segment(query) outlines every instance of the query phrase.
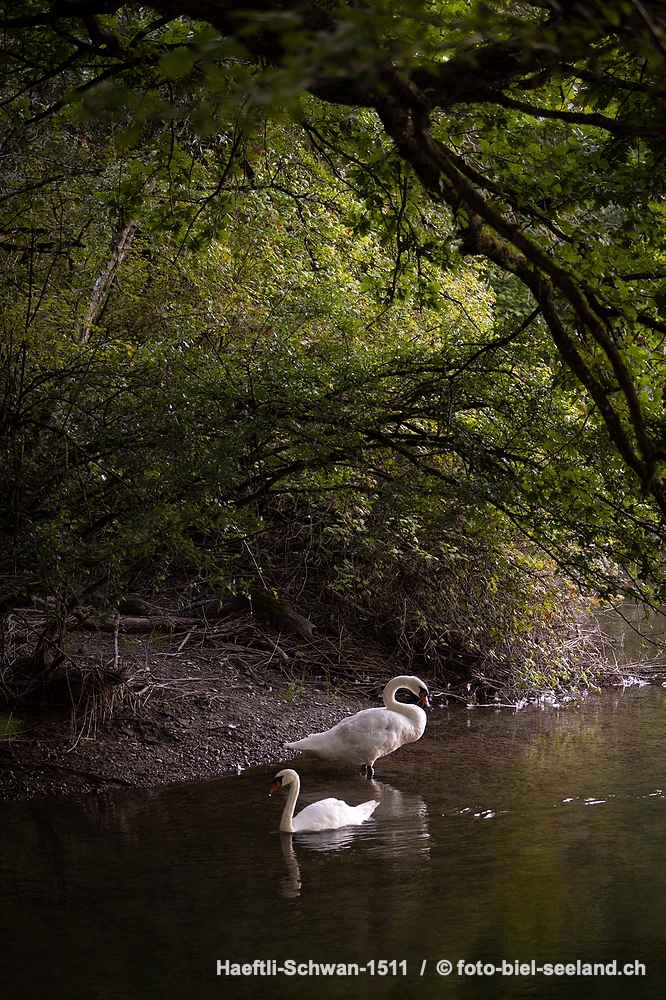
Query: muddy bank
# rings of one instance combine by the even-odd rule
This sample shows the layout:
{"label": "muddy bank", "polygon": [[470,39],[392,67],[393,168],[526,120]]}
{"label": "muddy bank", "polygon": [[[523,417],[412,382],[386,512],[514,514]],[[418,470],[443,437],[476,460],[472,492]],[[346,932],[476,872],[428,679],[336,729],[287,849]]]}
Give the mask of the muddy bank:
{"label": "muddy bank", "polygon": [[[382,681],[365,677],[340,685],[329,676],[313,680],[277,663],[268,653],[220,650],[205,644],[193,646],[166,638],[126,639],[119,657],[126,673],[122,703],[105,718],[103,702],[87,693],[84,699],[75,689],[60,699],[32,697],[0,707],[7,734],[0,742],[0,799],[8,800],[67,793],[98,792],[111,787],[151,785],[206,778],[254,764],[280,763],[294,757],[283,743],[332,726],[347,714],[378,704]],[[93,641],[85,637],[87,658],[103,661],[110,651],[95,649]],[[383,680],[397,672],[390,663]]]}

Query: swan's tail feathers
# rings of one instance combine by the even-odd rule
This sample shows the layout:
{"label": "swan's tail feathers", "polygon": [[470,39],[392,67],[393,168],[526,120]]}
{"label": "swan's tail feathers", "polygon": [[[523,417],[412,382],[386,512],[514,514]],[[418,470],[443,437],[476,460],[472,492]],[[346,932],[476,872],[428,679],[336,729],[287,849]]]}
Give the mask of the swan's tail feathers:
{"label": "swan's tail feathers", "polygon": [[286,743],[285,746],[290,749],[305,750],[311,749],[313,750],[318,748],[316,744],[313,741],[311,737],[307,737],[300,740]]}
{"label": "swan's tail feathers", "polygon": [[363,821],[369,819],[372,815],[374,811],[380,803],[379,800],[369,800],[365,802],[360,804],[356,808],[360,811],[362,811],[364,817]]}

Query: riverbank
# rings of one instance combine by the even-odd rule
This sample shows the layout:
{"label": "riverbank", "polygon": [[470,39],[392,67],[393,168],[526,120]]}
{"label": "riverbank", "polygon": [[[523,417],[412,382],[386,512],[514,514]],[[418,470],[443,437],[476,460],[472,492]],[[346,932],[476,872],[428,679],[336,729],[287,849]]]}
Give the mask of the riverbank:
{"label": "riverbank", "polygon": [[[341,686],[324,678],[310,680],[270,652],[242,647],[221,649],[211,642],[191,646],[180,636],[122,640],[117,659],[125,677],[115,687],[100,687],[100,672],[93,669],[95,663],[110,663],[114,649],[99,649],[100,638],[74,637],[73,642],[87,642],[83,655],[91,666],[86,684],[48,702],[33,696],[2,708],[7,736],[0,740],[0,799],[13,800],[58,794],[98,792],[113,787],[137,787],[208,778],[255,764],[280,763],[293,757],[284,743],[332,726],[346,715],[377,704],[383,683],[364,678]],[[387,663],[385,680],[400,670]]]}
{"label": "riverbank", "polygon": [[[348,714],[379,704],[383,687],[389,678],[407,671],[406,665],[370,642],[358,643],[342,657],[327,636],[311,641],[265,629],[258,631],[254,619],[239,616],[229,625],[198,626],[187,633],[159,630],[135,635],[75,632],[68,639],[69,662],[58,687],[52,680],[49,689],[0,706],[0,801],[54,795],[97,792],[113,787],[146,787],[180,781],[204,779],[257,764],[280,764],[294,757],[284,743],[330,727]],[[443,691],[435,692],[445,699],[475,700],[469,684],[453,676]],[[637,667],[608,666],[604,682],[621,687]],[[542,703],[557,707],[567,695],[543,694]],[[530,702],[537,699],[536,692],[526,693]]]}

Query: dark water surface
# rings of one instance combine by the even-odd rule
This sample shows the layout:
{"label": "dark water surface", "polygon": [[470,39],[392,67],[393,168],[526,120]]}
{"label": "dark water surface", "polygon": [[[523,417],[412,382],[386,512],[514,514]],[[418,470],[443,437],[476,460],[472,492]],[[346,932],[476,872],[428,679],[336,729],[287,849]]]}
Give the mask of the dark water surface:
{"label": "dark water surface", "polygon": [[[281,835],[276,831],[285,796],[266,797],[275,768],[258,768],[210,782],[3,805],[0,837],[0,996],[10,1000],[204,1000],[215,998],[461,997],[662,998],[666,993],[666,689],[659,684],[596,697],[562,710],[433,710],[425,738],[384,761],[376,781],[368,781],[343,768],[302,758],[299,767],[304,784],[300,805],[333,794],[353,804],[374,796],[382,801],[369,824],[332,834]],[[359,965],[367,971],[350,976],[256,975],[215,975],[217,962],[289,961]],[[563,963],[639,968],[639,975],[575,975],[515,974],[515,961],[536,965]],[[396,974],[372,975],[369,960],[395,960]],[[469,973],[476,962],[513,969],[513,975]],[[449,976],[438,975],[435,963],[446,958],[454,965]],[[457,974],[460,960],[468,965],[468,974]]]}

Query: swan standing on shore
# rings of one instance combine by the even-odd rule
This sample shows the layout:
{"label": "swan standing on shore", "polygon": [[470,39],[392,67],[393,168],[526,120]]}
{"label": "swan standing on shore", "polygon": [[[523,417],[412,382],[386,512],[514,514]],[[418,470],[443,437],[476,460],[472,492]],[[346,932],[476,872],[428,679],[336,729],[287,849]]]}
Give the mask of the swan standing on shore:
{"label": "swan standing on shore", "polygon": [[383,693],[384,707],[367,709],[343,720],[329,730],[286,744],[287,748],[313,752],[322,757],[360,765],[368,777],[373,777],[375,760],[393,752],[404,744],[417,741],[426,729],[427,717],[425,711],[417,705],[396,702],[395,694],[398,689],[405,688],[411,691],[429,708],[428,687],[416,676],[403,675],[394,678],[387,684]]}
{"label": "swan standing on shore", "polygon": [[379,804],[378,800],[369,800],[356,806],[351,806],[341,800],[334,798],[327,798],[308,805],[294,818],[294,811],[300,788],[300,779],[298,773],[292,769],[284,769],[277,774],[271,787],[269,795],[285,786],[290,786],[288,796],[281,819],[279,828],[280,832],[313,832],[338,829],[351,825],[359,825],[368,820]]}

